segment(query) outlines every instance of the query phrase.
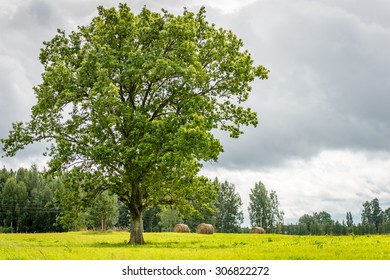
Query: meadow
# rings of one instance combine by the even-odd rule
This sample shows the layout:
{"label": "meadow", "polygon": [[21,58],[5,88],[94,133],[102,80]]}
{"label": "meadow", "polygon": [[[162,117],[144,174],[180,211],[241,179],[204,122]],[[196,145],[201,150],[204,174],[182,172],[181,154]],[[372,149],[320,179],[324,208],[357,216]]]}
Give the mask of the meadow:
{"label": "meadow", "polygon": [[219,233],[211,235],[200,235],[193,233],[188,234],[178,233],[145,233],[146,245],[134,246],[128,244],[129,232],[70,232],[68,233],[20,234],[0,234],[0,260],[390,260],[390,235],[340,236],[299,236],[268,234],[259,235],[253,234],[227,234]]}

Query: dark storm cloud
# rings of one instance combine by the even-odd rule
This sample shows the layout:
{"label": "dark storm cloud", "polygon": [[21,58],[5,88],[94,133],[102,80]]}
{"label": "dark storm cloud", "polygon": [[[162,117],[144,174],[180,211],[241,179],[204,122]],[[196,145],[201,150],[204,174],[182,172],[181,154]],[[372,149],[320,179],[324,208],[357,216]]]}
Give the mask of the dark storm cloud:
{"label": "dark storm cloud", "polygon": [[[258,112],[260,123],[257,129],[249,128],[244,136],[237,140],[223,139],[226,151],[220,158],[220,165],[233,167],[277,165],[291,158],[307,158],[327,149],[390,150],[390,129],[388,104],[390,104],[390,81],[387,76],[390,71],[390,29],[387,18],[377,19],[371,15],[376,8],[377,1],[370,2],[366,10],[356,10],[356,5],[349,1],[340,1],[341,5],[336,1],[276,1],[264,0],[255,3],[237,13],[234,18],[225,23],[244,40],[245,46],[252,53],[256,63],[264,65],[271,70],[269,80],[254,82],[253,93],[248,105]],[[390,8],[390,4],[378,1],[382,8]]]}

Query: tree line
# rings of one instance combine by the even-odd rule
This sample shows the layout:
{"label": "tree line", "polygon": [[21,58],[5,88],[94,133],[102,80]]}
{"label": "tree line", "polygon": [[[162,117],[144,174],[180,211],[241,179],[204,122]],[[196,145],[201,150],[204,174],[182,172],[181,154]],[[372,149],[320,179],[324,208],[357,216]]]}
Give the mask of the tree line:
{"label": "tree line", "polygon": [[[119,201],[118,197],[108,191],[104,191],[93,197],[85,197],[77,190],[65,187],[63,182],[68,179],[66,174],[62,177],[57,177],[44,172],[39,172],[34,164],[30,169],[20,168],[16,171],[4,169],[0,169],[0,232],[50,232],[86,229],[97,230],[105,230],[114,228],[127,229],[131,226],[129,220],[129,209]],[[171,231],[176,223],[186,223],[194,231],[198,224],[204,222],[213,224],[217,231],[230,233],[248,230],[241,227],[244,218],[241,198],[234,185],[226,181],[220,183],[216,177],[213,183],[219,187],[215,198],[209,205],[191,205],[198,211],[182,214],[178,209],[167,206],[157,206],[143,210],[143,224],[146,232]],[[279,232],[283,223],[283,213],[278,210],[279,204],[276,193],[272,190],[269,194],[262,183],[258,183],[252,190],[249,210],[252,224],[264,227],[268,232]],[[89,199],[88,203],[82,200]],[[197,203],[193,201],[189,203]]]}
{"label": "tree line", "polygon": [[29,170],[24,168],[20,168],[15,172],[11,170],[9,171],[4,168],[0,170],[0,232],[44,232],[63,231],[62,227],[56,223],[56,219],[59,213],[59,209],[53,204],[54,194],[61,186],[60,180],[53,178],[45,178],[38,170],[36,166],[32,166]]}
{"label": "tree line", "polygon": [[385,210],[381,209],[379,200],[376,198],[371,201],[367,201],[362,205],[363,209],[361,213],[361,222],[356,224],[355,225],[351,211],[346,213],[346,219],[341,222],[333,220],[330,214],[324,211],[318,213],[316,212],[311,215],[309,214],[305,214],[299,218],[299,222],[295,224],[285,225],[283,228],[283,232],[287,234],[300,235],[341,235],[352,234],[356,235],[375,234],[386,234],[390,233],[390,207]]}
{"label": "tree line", "polygon": [[[115,194],[105,191],[90,199],[88,205],[80,201],[85,198],[63,186],[63,179],[39,171],[34,164],[30,169],[20,168],[16,171],[4,169],[0,169],[0,232],[56,232],[85,229],[93,230],[124,229],[131,227],[129,220],[129,209],[121,202]],[[382,210],[378,199],[367,201],[363,204],[360,223],[355,224],[351,212],[347,212],[345,221],[340,222],[333,220],[330,214],[325,211],[302,215],[296,224],[285,225],[283,220],[284,212],[279,209],[280,204],[276,192],[268,190],[260,180],[250,191],[248,212],[251,225],[263,227],[269,233],[279,233],[299,235],[310,235],[381,234],[390,233],[390,208]],[[172,231],[174,226],[178,223],[186,223],[193,232],[198,224],[204,222],[213,224],[217,232],[235,233],[249,232],[249,228],[241,227],[244,219],[242,198],[236,190],[235,185],[227,181],[219,182],[217,178],[213,182],[219,187],[215,198],[210,205],[193,205],[198,211],[194,213],[182,213],[177,209],[166,206],[157,206],[143,210],[143,225],[146,232]]]}

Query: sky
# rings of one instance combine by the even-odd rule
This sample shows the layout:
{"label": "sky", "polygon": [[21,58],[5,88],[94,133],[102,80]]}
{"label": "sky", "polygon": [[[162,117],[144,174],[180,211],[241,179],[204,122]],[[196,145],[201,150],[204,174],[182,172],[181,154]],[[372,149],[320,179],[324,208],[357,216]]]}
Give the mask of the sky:
{"label": "sky", "polygon": [[[227,180],[235,185],[242,198],[245,224],[249,224],[247,210],[249,203],[249,193],[257,181],[263,182],[267,189],[276,191],[286,223],[295,223],[304,214],[323,211],[329,212],[334,220],[345,220],[347,210],[351,212],[355,222],[359,223],[363,202],[378,198],[383,210],[390,207],[390,100],[390,20],[389,14],[390,2],[385,0],[240,0],[190,1],[160,0],[140,1],[125,1],[137,14],[143,6],[158,12],[163,8],[173,13],[181,13],[184,7],[196,12],[201,6],[206,6],[207,20],[225,29],[232,30],[244,43],[244,48],[251,53],[255,64],[261,64],[270,70],[269,79],[253,81],[251,96],[245,105],[258,113],[259,126],[244,128],[244,135],[237,139],[230,139],[226,134],[217,132],[225,151],[220,156],[218,162],[206,163],[201,173],[212,179],[216,177],[221,181]],[[69,32],[89,23],[97,13],[96,6],[101,5],[108,7],[117,6],[120,1],[77,0],[0,0],[0,138],[6,138],[13,122],[29,120],[30,110],[35,103],[35,98],[32,88],[40,83],[43,69],[38,58],[43,41],[51,40],[58,27]],[[29,167],[33,164],[43,167],[48,159],[42,156],[45,147],[38,144],[27,148],[12,158],[0,158],[0,165],[9,168]]]}

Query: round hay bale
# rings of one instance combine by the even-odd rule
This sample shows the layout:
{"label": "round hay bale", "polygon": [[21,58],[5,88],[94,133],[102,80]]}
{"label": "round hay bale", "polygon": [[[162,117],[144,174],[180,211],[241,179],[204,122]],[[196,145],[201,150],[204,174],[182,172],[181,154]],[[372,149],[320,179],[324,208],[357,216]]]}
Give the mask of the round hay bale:
{"label": "round hay bale", "polygon": [[264,228],[260,227],[254,227],[251,229],[251,233],[260,234],[264,234],[265,232]]}
{"label": "round hay bale", "polygon": [[174,232],[181,233],[190,233],[190,227],[189,229],[188,225],[184,224],[176,224],[174,228]]}
{"label": "round hay bale", "polygon": [[196,231],[199,234],[212,234],[214,233],[214,229],[212,225],[210,224],[209,224],[202,223],[198,225]]}

